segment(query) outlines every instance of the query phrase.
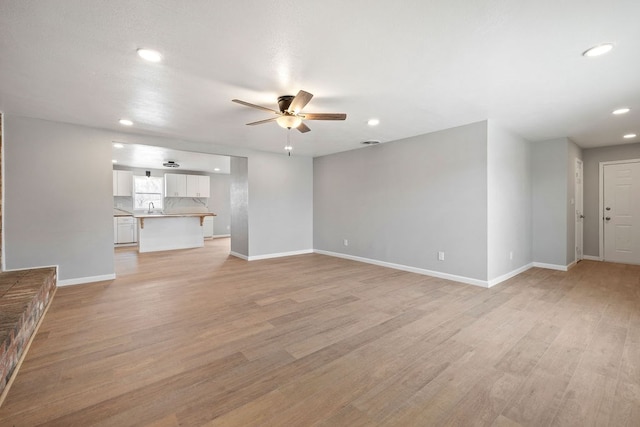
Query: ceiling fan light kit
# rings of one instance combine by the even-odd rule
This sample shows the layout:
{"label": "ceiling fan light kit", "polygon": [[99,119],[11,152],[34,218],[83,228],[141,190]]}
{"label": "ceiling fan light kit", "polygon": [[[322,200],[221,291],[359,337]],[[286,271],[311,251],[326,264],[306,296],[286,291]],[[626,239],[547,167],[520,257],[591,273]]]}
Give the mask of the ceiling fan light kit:
{"label": "ceiling fan light kit", "polygon": [[296,128],[300,133],[305,133],[311,130],[307,125],[303,123],[303,120],[346,120],[346,114],[342,113],[309,113],[301,114],[302,110],[314,96],[310,93],[300,90],[296,96],[286,95],[278,97],[278,111],[237,99],[231,101],[249,107],[270,112],[278,116],[246,124],[248,125],[256,125],[275,121],[279,126],[289,129]]}
{"label": "ceiling fan light kit", "polygon": [[280,127],[291,129],[292,128],[296,128],[302,123],[302,119],[300,117],[293,115],[282,115],[276,119],[276,121]]}

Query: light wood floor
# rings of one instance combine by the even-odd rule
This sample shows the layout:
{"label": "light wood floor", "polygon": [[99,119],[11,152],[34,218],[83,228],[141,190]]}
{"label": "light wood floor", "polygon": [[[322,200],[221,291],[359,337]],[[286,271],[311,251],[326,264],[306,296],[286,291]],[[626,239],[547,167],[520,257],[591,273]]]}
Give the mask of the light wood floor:
{"label": "light wood floor", "polygon": [[228,256],[228,239],[209,241],[204,249],[140,255],[130,248],[116,251],[117,281],[60,288],[0,413],[0,425],[113,426],[380,426],[485,425],[504,426],[586,425],[640,426],[640,267],[584,261],[567,273],[534,268],[490,290],[315,254],[248,263]]}

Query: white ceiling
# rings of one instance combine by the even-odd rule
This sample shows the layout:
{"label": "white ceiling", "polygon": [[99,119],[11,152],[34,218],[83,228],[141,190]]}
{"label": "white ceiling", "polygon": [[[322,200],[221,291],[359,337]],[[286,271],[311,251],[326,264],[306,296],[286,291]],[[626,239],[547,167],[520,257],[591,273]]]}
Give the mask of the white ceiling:
{"label": "white ceiling", "polygon": [[[316,95],[304,111],[348,113],[346,122],[308,121],[311,133],[291,132],[294,153],[316,156],[360,147],[360,141],[374,139],[386,142],[491,118],[532,141],[568,136],[584,148],[640,141],[622,139],[623,133],[640,133],[640,0],[553,0],[523,1],[489,0],[416,0],[404,2],[244,0],[217,2],[206,0],[109,0],[1,0],[0,5],[0,109],[6,113],[119,130],[118,118],[127,117],[136,123],[125,131],[278,152],[283,152],[287,131],[273,123],[245,127],[245,123],[269,117],[269,113],[231,103],[233,97],[275,109],[277,96],[305,90]],[[616,43],[613,51],[597,59],[580,56],[588,47],[605,42]],[[134,54],[139,47],[159,49],[165,57],[160,64],[147,63]],[[634,109],[627,116],[613,117],[609,112],[622,105]],[[366,122],[370,117],[380,118],[380,126],[370,128]]]}
{"label": "white ceiling", "polygon": [[[118,166],[126,166],[145,169],[156,169],[163,170],[167,173],[183,173],[183,171],[196,171],[212,173],[226,174],[230,174],[230,157],[224,156],[191,152],[147,145],[119,143],[115,142],[112,150],[113,158]],[[163,162],[172,161],[178,164],[179,168],[164,167]]]}

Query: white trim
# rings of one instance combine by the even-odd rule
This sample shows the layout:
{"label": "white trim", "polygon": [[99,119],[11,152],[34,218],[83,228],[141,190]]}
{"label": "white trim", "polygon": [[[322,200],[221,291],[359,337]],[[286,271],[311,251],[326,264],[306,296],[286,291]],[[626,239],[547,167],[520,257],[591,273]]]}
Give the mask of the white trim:
{"label": "white trim", "polygon": [[481,280],[429,270],[403,265],[354,256],[345,254],[315,249],[314,252],[319,254],[352,260],[395,269],[450,280],[486,288],[488,287],[488,282]]}
{"label": "white trim", "polygon": [[219,235],[214,235],[210,237],[214,239],[219,238],[223,238],[230,237],[230,234],[221,234]]}
{"label": "white trim", "polygon": [[[584,258],[584,222],[582,218],[578,218],[581,214],[584,218],[584,165],[582,160],[576,157],[574,164],[574,235],[575,239],[574,246],[574,259],[578,261]],[[580,165],[580,200],[582,205],[579,211],[577,206],[578,198],[578,193],[577,176],[578,165]],[[578,252],[578,230],[579,224],[582,229],[581,233],[582,237],[581,240],[580,255]]]}
{"label": "white trim", "polygon": [[492,287],[517,275],[533,267],[533,263],[529,263],[519,268],[505,274],[496,278],[492,279],[488,281],[488,287]]}
{"label": "white trim", "polygon": [[599,220],[599,251],[598,260],[604,261],[605,254],[604,249],[604,201],[604,166],[607,165],[623,164],[634,163],[640,163],[640,159],[630,159],[626,160],[622,160],[599,162],[599,212],[598,216]]}
{"label": "white trim", "polygon": [[294,251],[282,253],[277,253],[260,255],[256,256],[249,256],[248,261],[262,260],[267,259],[283,257],[314,253],[314,249],[306,249],[304,250]]}
{"label": "white trim", "polygon": [[248,261],[248,256],[232,251],[230,251],[230,255],[231,255],[238,258],[243,259],[243,260]]}
{"label": "white trim", "polygon": [[114,274],[109,274],[105,275],[84,277],[72,279],[62,280],[58,280],[57,285],[59,287],[77,285],[90,283],[104,281],[114,280],[117,276]]}
{"label": "white trim", "polygon": [[583,259],[585,260],[598,261],[603,261],[603,259],[598,256],[583,255]]}
{"label": "white trim", "polygon": [[560,265],[544,263],[534,262],[532,263],[533,267],[535,267],[554,270],[563,271],[568,271],[570,267],[565,265]]}

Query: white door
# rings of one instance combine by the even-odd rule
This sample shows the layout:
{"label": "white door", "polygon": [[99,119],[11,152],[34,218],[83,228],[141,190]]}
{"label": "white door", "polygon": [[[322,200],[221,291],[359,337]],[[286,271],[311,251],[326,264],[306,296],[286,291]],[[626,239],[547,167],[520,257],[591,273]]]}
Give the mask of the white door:
{"label": "white door", "polygon": [[629,162],[631,163],[605,164],[603,168],[603,210],[602,214],[604,246],[604,261],[632,264],[640,264],[640,162]]}
{"label": "white door", "polygon": [[583,162],[579,159],[575,159],[575,237],[576,241],[575,244],[576,248],[575,253],[575,260],[577,262],[583,259],[583,221],[584,217],[583,210]]}

